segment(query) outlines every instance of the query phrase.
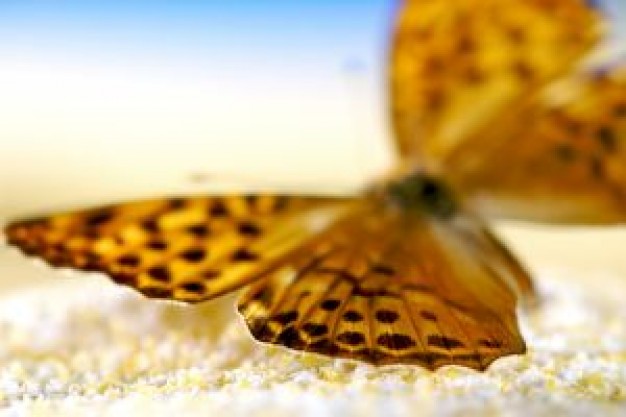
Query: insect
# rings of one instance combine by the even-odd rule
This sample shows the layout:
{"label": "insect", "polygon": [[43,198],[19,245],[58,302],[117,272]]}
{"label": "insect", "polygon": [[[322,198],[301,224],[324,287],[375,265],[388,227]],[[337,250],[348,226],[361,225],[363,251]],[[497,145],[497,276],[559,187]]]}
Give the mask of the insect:
{"label": "insect", "polygon": [[593,4],[580,0],[407,0],[399,13],[390,59],[390,99],[394,129],[400,157],[397,169],[356,196],[343,197],[255,194],[172,198],[126,203],[10,223],[5,231],[10,243],[57,266],[104,272],[117,282],[151,297],[196,303],[247,287],[237,306],[255,339],[299,350],[381,364],[416,364],[432,370],[449,363],[484,370],[497,358],[527,350],[517,324],[516,307],[520,300],[534,298],[533,284],[527,272],[485,226],[478,214],[493,214],[562,222],[611,222],[625,220],[623,142],[626,127],[626,73],[619,63],[599,71],[578,69],[578,63],[602,37],[601,16]]}

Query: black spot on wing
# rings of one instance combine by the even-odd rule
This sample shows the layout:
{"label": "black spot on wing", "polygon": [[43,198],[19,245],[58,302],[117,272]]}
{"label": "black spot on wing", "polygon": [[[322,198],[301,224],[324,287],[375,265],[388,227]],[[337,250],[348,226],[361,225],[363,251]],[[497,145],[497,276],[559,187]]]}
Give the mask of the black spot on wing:
{"label": "black spot on wing", "polygon": [[162,282],[169,282],[171,279],[171,275],[169,269],[165,266],[155,266],[150,268],[147,272],[149,276],[155,280]]}
{"label": "black spot on wing", "polygon": [[187,227],[187,232],[199,238],[203,238],[209,235],[210,231],[207,225],[203,224],[198,224]]}
{"label": "black spot on wing", "polygon": [[192,263],[196,263],[200,262],[204,259],[206,255],[206,251],[202,248],[191,248],[184,251],[180,254],[181,257],[188,262]]}
{"label": "black spot on wing", "polygon": [[131,254],[127,254],[120,256],[117,260],[117,262],[121,265],[129,267],[136,267],[140,265],[140,259],[137,255]]}
{"label": "black spot on wing", "polygon": [[193,282],[188,282],[181,285],[181,288],[189,292],[198,294],[202,294],[205,292],[206,288],[204,284],[202,282],[192,281]]}
{"label": "black spot on wing", "polygon": [[171,210],[178,210],[185,207],[186,204],[185,199],[181,198],[171,198],[168,203]]}
{"label": "black spot on wing", "polygon": [[363,315],[357,311],[353,310],[348,310],[342,315],[343,320],[350,322],[359,322],[363,320]]}
{"label": "black spot on wing", "polygon": [[607,153],[614,153],[617,149],[617,138],[613,130],[608,126],[603,126],[598,129],[597,136],[598,140],[603,148]]}
{"label": "black spot on wing", "polygon": [[238,225],[238,231],[240,235],[247,237],[258,237],[262,232],[261,228],[257,225],[251,222],[247,221],[248,222],[243,222]]}
{"label": "black spot on wing", "polygon": [[573,161],[576,157],[576,151],[571,145],[567,144],[560,144],[555,146],[554,151],[555,154],[558,159],[563,162],[569,162]]}
{"label": "black spot on wing", "polygon": [[420,315],[424,320],[433,321],[437,321],[437,318],[435,314],[431,312],[426,310],[422,310],[421,312],[420,310]]}
{"label": "black spot on wing", "polygon": [[402,334],[394,333],[386,333],[381,335],[377,339],[377,344],[392,350],[402,350],[410,348],[416,345],[416,342],[410,336]]}
{"label": "black spot on wing", "polygon": [[143,220],[141,223],[142,228],[147,232],[154,233],[152,232],[156,232],[159,230],[159,226],[157,220],[152,218],[148,219]]}
{"label": "black spot on wing", "polygon": [[153,298],[172,298],[172,290],[167,288],[155,287],[143,287],[139,290],[147,296]]}
{"label": "black spot on wing", "polygon": [[352,331],[347,331],[342,333],[337,336],[337,341],[343,343],[353,346],[364,344],[366,340],[364,335],[360,332]]}
{"label": "black spot on wing", "polygon": [[324,324],[320,324],[314,323],[308,322],[310,323],[306,323],[302,326],[302,330],[310,336],[314,337],[321,336],[325,335],[328,331],[328,327]]}
{"label": "black spot on wing", "polygon": [[255,261],[259,258],[258,254],[252,252],[246,248],[240,248],[233,253],[232,257],[233,261],[238,262],[248,262]]}
{"label": "black spot on wing", "polygon": [[87,217],[86,222],[87,227],[94,227],[102,225],[108,222],[113,219],[114,215],[113,210],[103,210],[91,214]]}
{"label": "black spot on wing", "polygon": [[153,239],[146,244],[146,247],[153,250],[163,250],[167,249],[168,245],[164,240],[158,239]]}
{"label": "black spot on wing", "polygon": [[224,202],[220,200],[215,200],[217,201],[214,201],[209,209],[209,214],[213,217],[217,218],[221,218],[229,216],[229,212],[228,208]]}
{"label": "black spot on wing", "polygon": [[493,349],[497,349],[502,347],[503,345],[501,341],[493,339],[480,339],[478,342],[479,345],[486,348]]}
{"label": "black spot on wing", "polygon": [[372,267],[372,271],[376,273],[388,276],[392,276],[395,274],[395,270],[391,267],[387,265],[379,264],[377,264]]}
{"label": "black spot on wing", "polygon": [[340,305],[342,303],[338,300],[334,299],[327,299],[322,302],[320,306],[323,310],[328,311],[333,311],[337,309]]}
{"label": "black spot on wing", "polygon": [[297,320],[297,319],[299,315],[297,311],[287,311],[289,312],[284,312],[274,315],[271,319],[281,324],[282,325],[287,325]]}
{"label": "black spot on wing", "polygon": [[304,340],[301,337],[299,333],[296,329],[292,327],[288,327],[281,332],[276,338],[276,342],[283,345],[297,349],[305,346],[306,344]]}
{"label": "black spot on wing", "polygon": [[431,346],[443,348],[448,350],[453,349],[464,347],[464,344],[460,340],[440,335],[429,335],[427,339],[427,343]]}
{"label": "black spot on wing", "polygon": [[385,309],[381,309],[381,310],[376,311],[375,316],[377,321],[381,322],[382,323],[391,324],[395,322],[399,319],[399,314],[394,311]]}

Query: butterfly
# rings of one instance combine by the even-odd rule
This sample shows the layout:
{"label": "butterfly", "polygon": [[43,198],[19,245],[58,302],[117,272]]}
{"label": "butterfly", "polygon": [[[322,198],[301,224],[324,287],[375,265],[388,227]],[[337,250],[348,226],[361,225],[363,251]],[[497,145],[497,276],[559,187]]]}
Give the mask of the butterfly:
{"label": "butterfly", "polygon": [[[399,13],[390,53],[390,108],[399,158],[396,169],[355,196],[337,197],[267,194],[193,196],[132,202],[12,222],[5,230],[9,243],[56,266],[104,272],[119,284],[130,286],[148,297],[196,304],[245,287],[237,306],[255,340],[297,350],[378,364],[415,364],[432,370],[450,364],[483,370],[500,357],[527,351],[517,323],[516,309],[520,301],[534,298],[533,282],[525,269],[488,229],[479,216],[485,213],[552,221],[605,222],[623,219],[621,192],[620,142],[626,130],[624,111],[626,78],[618,65],[601,73],[578,70],[578,63],[602,36],[602,17],[594,5],[581,0],[407,0]],[[553,83],[557,81],[575,86],[567,96],[553,96]]]}

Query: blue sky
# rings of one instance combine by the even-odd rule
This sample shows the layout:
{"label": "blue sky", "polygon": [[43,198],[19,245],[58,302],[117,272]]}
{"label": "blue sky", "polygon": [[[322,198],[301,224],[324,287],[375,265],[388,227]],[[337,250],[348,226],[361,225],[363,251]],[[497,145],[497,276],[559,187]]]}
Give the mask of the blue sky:
{"label": "blue sky", "polygon": [[16,59],[75,60],[105,64],[122,61],[130,64],[167,67],[185,66],[217,70],[250,72],[263,70],[273,71],[296,66],[302,71],[327,71],[364,62],[378,62],[376,54],[383,54],[394,2],[382,0],[355,0],[277,1],[248,0],[195,2],[191,1],[108,1],[104,2],[72,1],[47,2],[2,0],[0,4],[0,54]]}
{"label": "blue sky", "polygon": [[[38,60],[48,62],[66,62],[79,61],[96,65],[116,65],[143,66],[154,69],[181,68],[188,70],[237,73],[265,72],[274,75],[302,73],[321,73],[362,66],[378,66],[382,65],[389,33],[389,28],[397,0],[289,0],[129,1],[116,0],[102,1],[64,1],[0,0],[0,59],[15,60]],[[616,13],[622,0],[605,0]],[[620,19],[623,23],[626,7],[622,7]],[[626,30],[626,25],[620,24],[621,31]]]}

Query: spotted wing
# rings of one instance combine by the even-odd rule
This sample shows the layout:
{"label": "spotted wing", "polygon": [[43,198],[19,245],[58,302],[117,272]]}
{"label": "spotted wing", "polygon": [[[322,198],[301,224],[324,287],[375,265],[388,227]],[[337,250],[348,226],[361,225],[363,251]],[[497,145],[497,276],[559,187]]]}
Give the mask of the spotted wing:
{"label": "spotted wing", "polygon": [[510,255],[471,217],[461,214],[448,219],[436,219],[415,211],[403,213],[373,204],[354,211],[328,229],[263,280],[255,283],[239,302],[239,309],[256,339],[309,352],[366,361],[376,364],[410,363],[433,369],[448,364],[455,364],[483,370],[498,357],[525,352],[525,346],[516,323],[516,290],[530,294],[532,288],[528,276]]}
{"label": "spotted wing", "polygon": [[545,90],[543,94],[522,108],[515,123],[499,124],[495,135],[507,137],[504,142],[487,134],[483,137],[492,144],[479,149],[465,149],[452,160],[448,173],[457,186],[475,199],[486,212],[525,219],[589,223],[626,222],[626,61],[604,68],[583,71]]}
{"label": "spotted wing", "polygon": [[8,241],[22,249],[25,253],[38,256],[55,266],[105,272],[116,282],[133,287],[146,296],[196,302],[212,298],[247,284],[312,235],[342,209],[347,200],[330,198],[304,198],[264,195],[198,197],[136,202],[12,223],[5,229]]}
{"label": "spotted wing", "polygon": [[592,47],[600,35],[599,15],[590,2],[582,0],[406,0],[398,19],[392,50],[390,74],[391,102],[395,135],[401,154],[406,158],[416,157],[436,166],[463,147],[482,149],[482,133],[496,119],[504,123],[515,115],[517,107],[548,82],[569,71],[584,53]]}

